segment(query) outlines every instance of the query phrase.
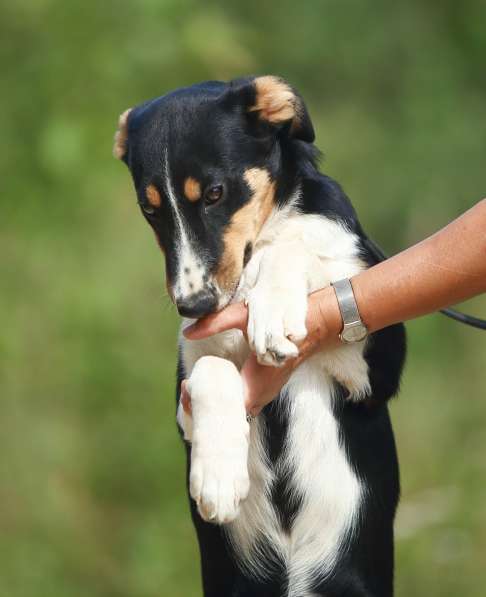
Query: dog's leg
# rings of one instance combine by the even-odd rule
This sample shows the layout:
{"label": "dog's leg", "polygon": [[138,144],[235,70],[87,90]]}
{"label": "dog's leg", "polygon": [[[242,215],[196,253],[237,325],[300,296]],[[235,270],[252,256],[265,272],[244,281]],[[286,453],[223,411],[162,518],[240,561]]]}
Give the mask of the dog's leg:
{"label": "dog's leg", "polygon": [[309,292],[308,271],[311,266],[312,258],[299,243],[280,243],[265,249],[259,261],[256,280],[253,287],[248,293],[246,300],[249,310],[248,328],[247,332],[250,345],[256,354],[259,362],[266,365],[281,366],[287,359],[298,356],[298,349],[295,343],[304,339],[307,333],[305,322],[307,311],[307,297]]}
{"label": "dog's leg", "polygon": [[235,519],[238,513],[240,501],[246,498],[249,490],[249,481],[247,463],[249,428],[246,418],[242,380],[236,366],[228,360],[212,356],[205,356],[198,359],[189,378],[187,388],[191,397],[192,416],[183,413],[181,404],[179,408],[178,418],[187,440],[191,442],[190,494],[197,504],[199,512],[204,520],[220,524],[229,522]]}
{"label": "dog's leg", "polygon": [[[246,300],[249,308],[248,331],[248,340],[258,359],[261,364],[278,366],[298,354],[297,342],[305,338],[307,332],[305,324],[307,309],[308,294],[327,285],[333,280],[353,275],[363,267],[358,257],[352,255],[347,258],[329,258],[319,255],[319,245],[310,243],[277,241],[274,245],[265,249],[259,260],[254,274],[253,287],[248,292]],[[349,397],[357,401],[369,394],[368,366],[363,356],[364,342],[351,345],[341,345],[316,355],[313,360],[326,370],[332,377],[344,385],[349,391]]]}

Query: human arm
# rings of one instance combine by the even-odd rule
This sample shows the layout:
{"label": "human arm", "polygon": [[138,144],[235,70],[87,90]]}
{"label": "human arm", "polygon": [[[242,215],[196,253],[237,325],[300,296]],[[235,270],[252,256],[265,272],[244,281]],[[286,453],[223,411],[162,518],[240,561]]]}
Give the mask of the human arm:
{"label": "human arm", "polygon": [[400,321],[404,321],[418,317],[486,292],[486,198],[438,232],[410,248],[356,276],[352,280],[353,288],[360,313],[370,332],[378,330]]}
{"label": "human arm", "polygon": [[[467,212],[433,235],[410,248],[383,262],[354,276],[351,281],[360,314],[369,331],[373,332],[398,322],[421,316],[482,293],[486,291],[486,199],[483,199]],[[308,335],[299,347],[299,357],[280,368],[259,366],[253,355],[244,365],[242,373],[247,392],[246,403],[248,411],[255,414],[277,395],[295,367],[304,359],[316,352],[339,342],[338,336],[343,325],[334,290],[329,286],[310,295],[306,322]],[[200,339],[231,328],[246,330],[248,313],[243,304],[235,304],[218,313],[202,319],[186,330],[185,334],[188,339]]]}

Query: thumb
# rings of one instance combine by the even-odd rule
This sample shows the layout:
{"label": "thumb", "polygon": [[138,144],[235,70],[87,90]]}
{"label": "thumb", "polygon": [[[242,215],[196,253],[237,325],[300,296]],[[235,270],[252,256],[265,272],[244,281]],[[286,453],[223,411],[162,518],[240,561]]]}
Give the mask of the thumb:
{"label": "thumb", "polygon": [[242,367],[241,373],[245,394],[245,404],[247,412],[254,416],[258,415],[264,406],[265,406],[278,396],[282,387],[286,384],[295,365],[295,361],[290,361],[282,367],[272,367],[259,364],[255,354],[252,352]]}

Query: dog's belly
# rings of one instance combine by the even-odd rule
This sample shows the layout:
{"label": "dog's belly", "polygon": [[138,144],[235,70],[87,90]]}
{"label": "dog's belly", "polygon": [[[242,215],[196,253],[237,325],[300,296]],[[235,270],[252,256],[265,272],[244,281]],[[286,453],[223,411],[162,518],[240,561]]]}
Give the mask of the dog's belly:
{"label": "dog's belly", "polygon": [[[288,578],[288,597],[310,595],[312,584],[330,574],[357,521],[362,493],[362,486],[349,464],[339,438],[339,428],[332,409],[332,381],[319,365],[319,359],[310,359],[293,374],[274,410],[281,410],[281,416],[288,421],[280,455],[272,462],[267,449],[269,428],[264,418],[260,417],[252,422],[249,456],[250,492],[246,501],[242,503],[239,517],[226,527],[235,555],[241,566],[251,574],[260,577],[271,575],[273,567],[283,568]],[[286,518],[276,507],[275,488],[278,484],[282,501],[291,519]]]}

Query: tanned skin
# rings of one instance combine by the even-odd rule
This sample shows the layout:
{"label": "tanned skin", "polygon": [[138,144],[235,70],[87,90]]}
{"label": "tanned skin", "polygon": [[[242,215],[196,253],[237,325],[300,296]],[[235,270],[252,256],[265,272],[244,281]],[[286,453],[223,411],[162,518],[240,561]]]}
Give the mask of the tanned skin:
{"label": "tanned skin", "polygon": [[[468,211],[435,234],[397,255],[354,276],[351,281],[361,317],[371,333],[391,325],[425,315],[480,294],[486,292],[486,197]],[[339,333],[342,328],[342,321],[335,294],[330,286],[312,294],[309,298],[307,321],[308,336],[300,346],[299,357],[279,368],[267,367],[258,364],[253,354],[247,361],[241,371],[247,390],[246,406],[249,413],[255,415],[277,395],[297,365],[312,354],[339,342]],[[247,308],[241,303],[228,306],[222,311],[204,318],[185,330],[187,339],[200,339],[235,327],[246,332],[247,322]],[[183,402],[186,409],[190,408],[190,398],[183,390]]]}

